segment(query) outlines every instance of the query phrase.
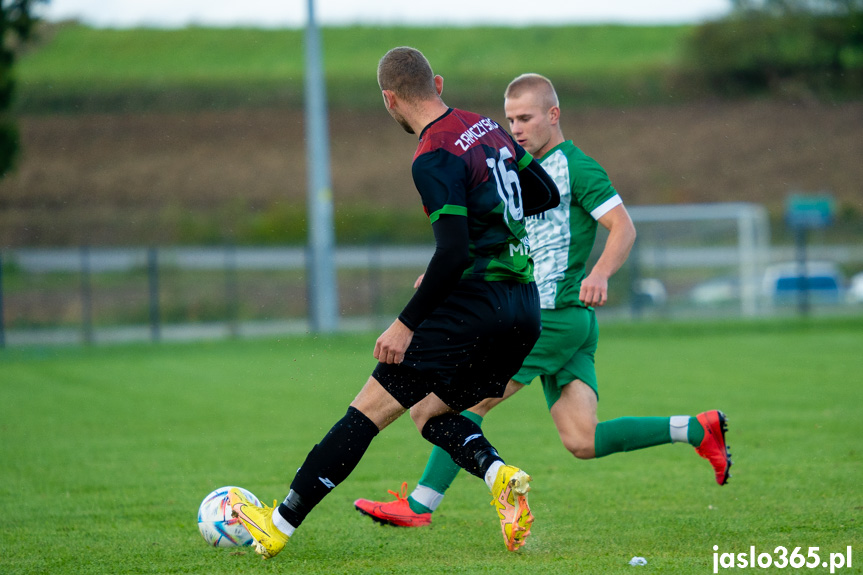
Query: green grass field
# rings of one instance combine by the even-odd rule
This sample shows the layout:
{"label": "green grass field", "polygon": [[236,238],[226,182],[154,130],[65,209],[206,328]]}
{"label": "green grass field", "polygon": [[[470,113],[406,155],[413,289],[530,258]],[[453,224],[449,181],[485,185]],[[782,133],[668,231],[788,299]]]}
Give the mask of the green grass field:
{"label": "green grass field", "polygon": [[[40,39],[23,54],[15,70],[19,81],[19,100],[24,109],[67,111],[98,106],[103,110],[150,106],[165,107],[236,105],[301,104],[304,73],[304,30],[291,30],[186,28],[178,30],[141,29],[107,30],[74,25],[45,30]],[[662,74],[681,63],[691,26],[584,26],[503,28],[340,27],[323,29],[322,36],[330,103],[336,106],[362,107],[379,104],[379,95],[374,88],[376,63],[387,50],[397,45],[412,45],[424,51],[435,67],[447,80],[448,91],[463,98],[500,100],[502,83],[527,70],[550,75],[575,98],[602,95],[604,103],[648,96],[636,93],[660,82]]]}
{"label": "green grass field", "polygon": [[[406,417],[379,435],[356,471],[315,510],[278,558],[264,563],[249,549],[239,552],[206,547],[196,528],[196,510],[203,496],[220,485],[242,485],[267,501],[281,497],[307,452],[342,414],[372,368],[374,334],[181,344],[0,350],[0,490],[5,518],[0,534],[1,573],[425,573],[712,573],[714,545],[722,552],[773,552],[776,547],[819,547],[822,559],[853,546],[854,567],[836,573],[860,573],[863,562],[863,419],[860,415],[863,325],[860,319],[718,324],[618,324],[605,326],[598,359],[601,395],[600,420],[627,415],[674,415],[721,407],[730,417],[729,441],[736,462],[729,486],[717,487],[710,466],[685,445],[663,446],[588,462],[574,460],[560,445],[538,388],[529,388],[489,416],[483,428],[506,459],[534,475],[531,497],[536,523],[524,551],[506,552],[484,483],[464,473],[457,479],[429,529],[412,530],[381,527],[352,510],[357,497],[382,498],[405,479],[413,486],[423,467],[428,447]],[[627,564],[634,555],[648,559],[640,569]],[[799,569],[803,573],[828,573],[828,568]],[[744,572],[799,572],[772,568]]]}

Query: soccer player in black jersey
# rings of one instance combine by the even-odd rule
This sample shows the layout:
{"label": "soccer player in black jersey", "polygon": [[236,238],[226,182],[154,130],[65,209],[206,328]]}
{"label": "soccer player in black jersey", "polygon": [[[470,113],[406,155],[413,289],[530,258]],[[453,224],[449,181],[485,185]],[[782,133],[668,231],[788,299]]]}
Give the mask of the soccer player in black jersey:
{"label": "soccer player in black jersey", "polygon": [[561,198],[556,186],[540,165],[494,121],[470,112],[449,108],[441,98],[443,79],[435,75],[424,55],[413,48],[401,47],[390,50],[379,62],[377,77],[387,111],[408,133],[420,135],[412,167],[413,178],[434,235],[436,247],[419,288],[392,325],[377,339],[373,354],[379,363],[345,415],[310,452],[292,481],[289,495],[275,508],[254,506],[239,490],[230,490],[231,509],[253,535],[256,551],[269,558],[279,553],[313,507],[350,474],[377,433],[408,410],[422,436],[448,453],[457,464],[486,482],[492,492],[506,547],[514,551],[523,545],[534,520],[527,502],[530,476],[519,468],[506,465],[475,423],[459,413],[487,397],[501,397],[511,376],[516,373],[540,334],[539,298],[523,218],[557,206]]}

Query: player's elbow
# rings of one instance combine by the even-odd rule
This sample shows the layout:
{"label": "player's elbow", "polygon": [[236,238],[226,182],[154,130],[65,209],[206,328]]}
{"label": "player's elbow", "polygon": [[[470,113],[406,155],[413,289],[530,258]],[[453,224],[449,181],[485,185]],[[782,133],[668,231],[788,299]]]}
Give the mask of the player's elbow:
{"label": "player's elbow", "polygon": [[634,245],[637,235],[636,229],[631,219],[628,217],[618,218],[609,229],[610,233],[616,237],[619,244],[630,248]]}

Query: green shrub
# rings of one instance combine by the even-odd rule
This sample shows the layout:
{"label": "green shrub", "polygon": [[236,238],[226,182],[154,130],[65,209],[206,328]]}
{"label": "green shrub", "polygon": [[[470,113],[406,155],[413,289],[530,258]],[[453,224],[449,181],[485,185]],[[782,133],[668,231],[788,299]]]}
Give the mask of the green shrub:
{"label": "green shrub", "polygon": [[806,92],[817,95],[858,93],[863,85],[863,11],[853,11],[843,15],[831,14],[815,14],[797,11],[777,15],[766,12],[742,12],[723,20],[706,23],[695,30],[688,43],[688,62],[691,78],[702,88],[719,95],[732,96],[766,93],[777,94],[803,88]]}

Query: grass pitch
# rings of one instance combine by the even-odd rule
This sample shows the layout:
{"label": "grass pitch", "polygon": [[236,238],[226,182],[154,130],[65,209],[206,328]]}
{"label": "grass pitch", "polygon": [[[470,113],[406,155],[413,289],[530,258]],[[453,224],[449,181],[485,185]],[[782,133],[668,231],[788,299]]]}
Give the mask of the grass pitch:
{"label": "grass pitch", "polygon": [[[860,416],[863,324],[859,319],[707,325],[651,324],[605,326],[599,352],[600,420],[626,415],[692,414],[718,406],[730,416],[729,439],[735,462],[729,486],[717,487],[710,466],[685,445],[663,446],[587,462],[575,460],[561,448],[538,386],[530,387],[490,415],[483,428],[504,457],[534,475],[531,499],[537,522],[524,550],[511,554],[504,549],[485,484],[466,474],[460,474],[429,528],[415,530],[380,527],[351,508],[355,497],[383,498],[403,480],[415,485],[429,449],[406,417],[379,435],[356,471],[313,512],[280,556],[264,563],[249,548],[237,551],[208,548],[196,530],[196,510],[202,498],[215,487],[241,484],[266,501],[285,496],[288,484],[310,448],[343,413],[373,367],[372,348],[376,334],[180,344],[0,351],[0,496],[6,516],[0,534],[1,573],[493,573],[508,572],[543,573],[713,573],[714,544],[723,552],[774,552],[775,547],[819,547],[821,557],[853,547],[854,565],[836,573],[860,572],[863,561],[863,420]],[[633,555],[647,558],[646,567],[630,567]],[[771,568],[746,572],[798,572]],[[822,566],[804,572],[828,573]]]}

